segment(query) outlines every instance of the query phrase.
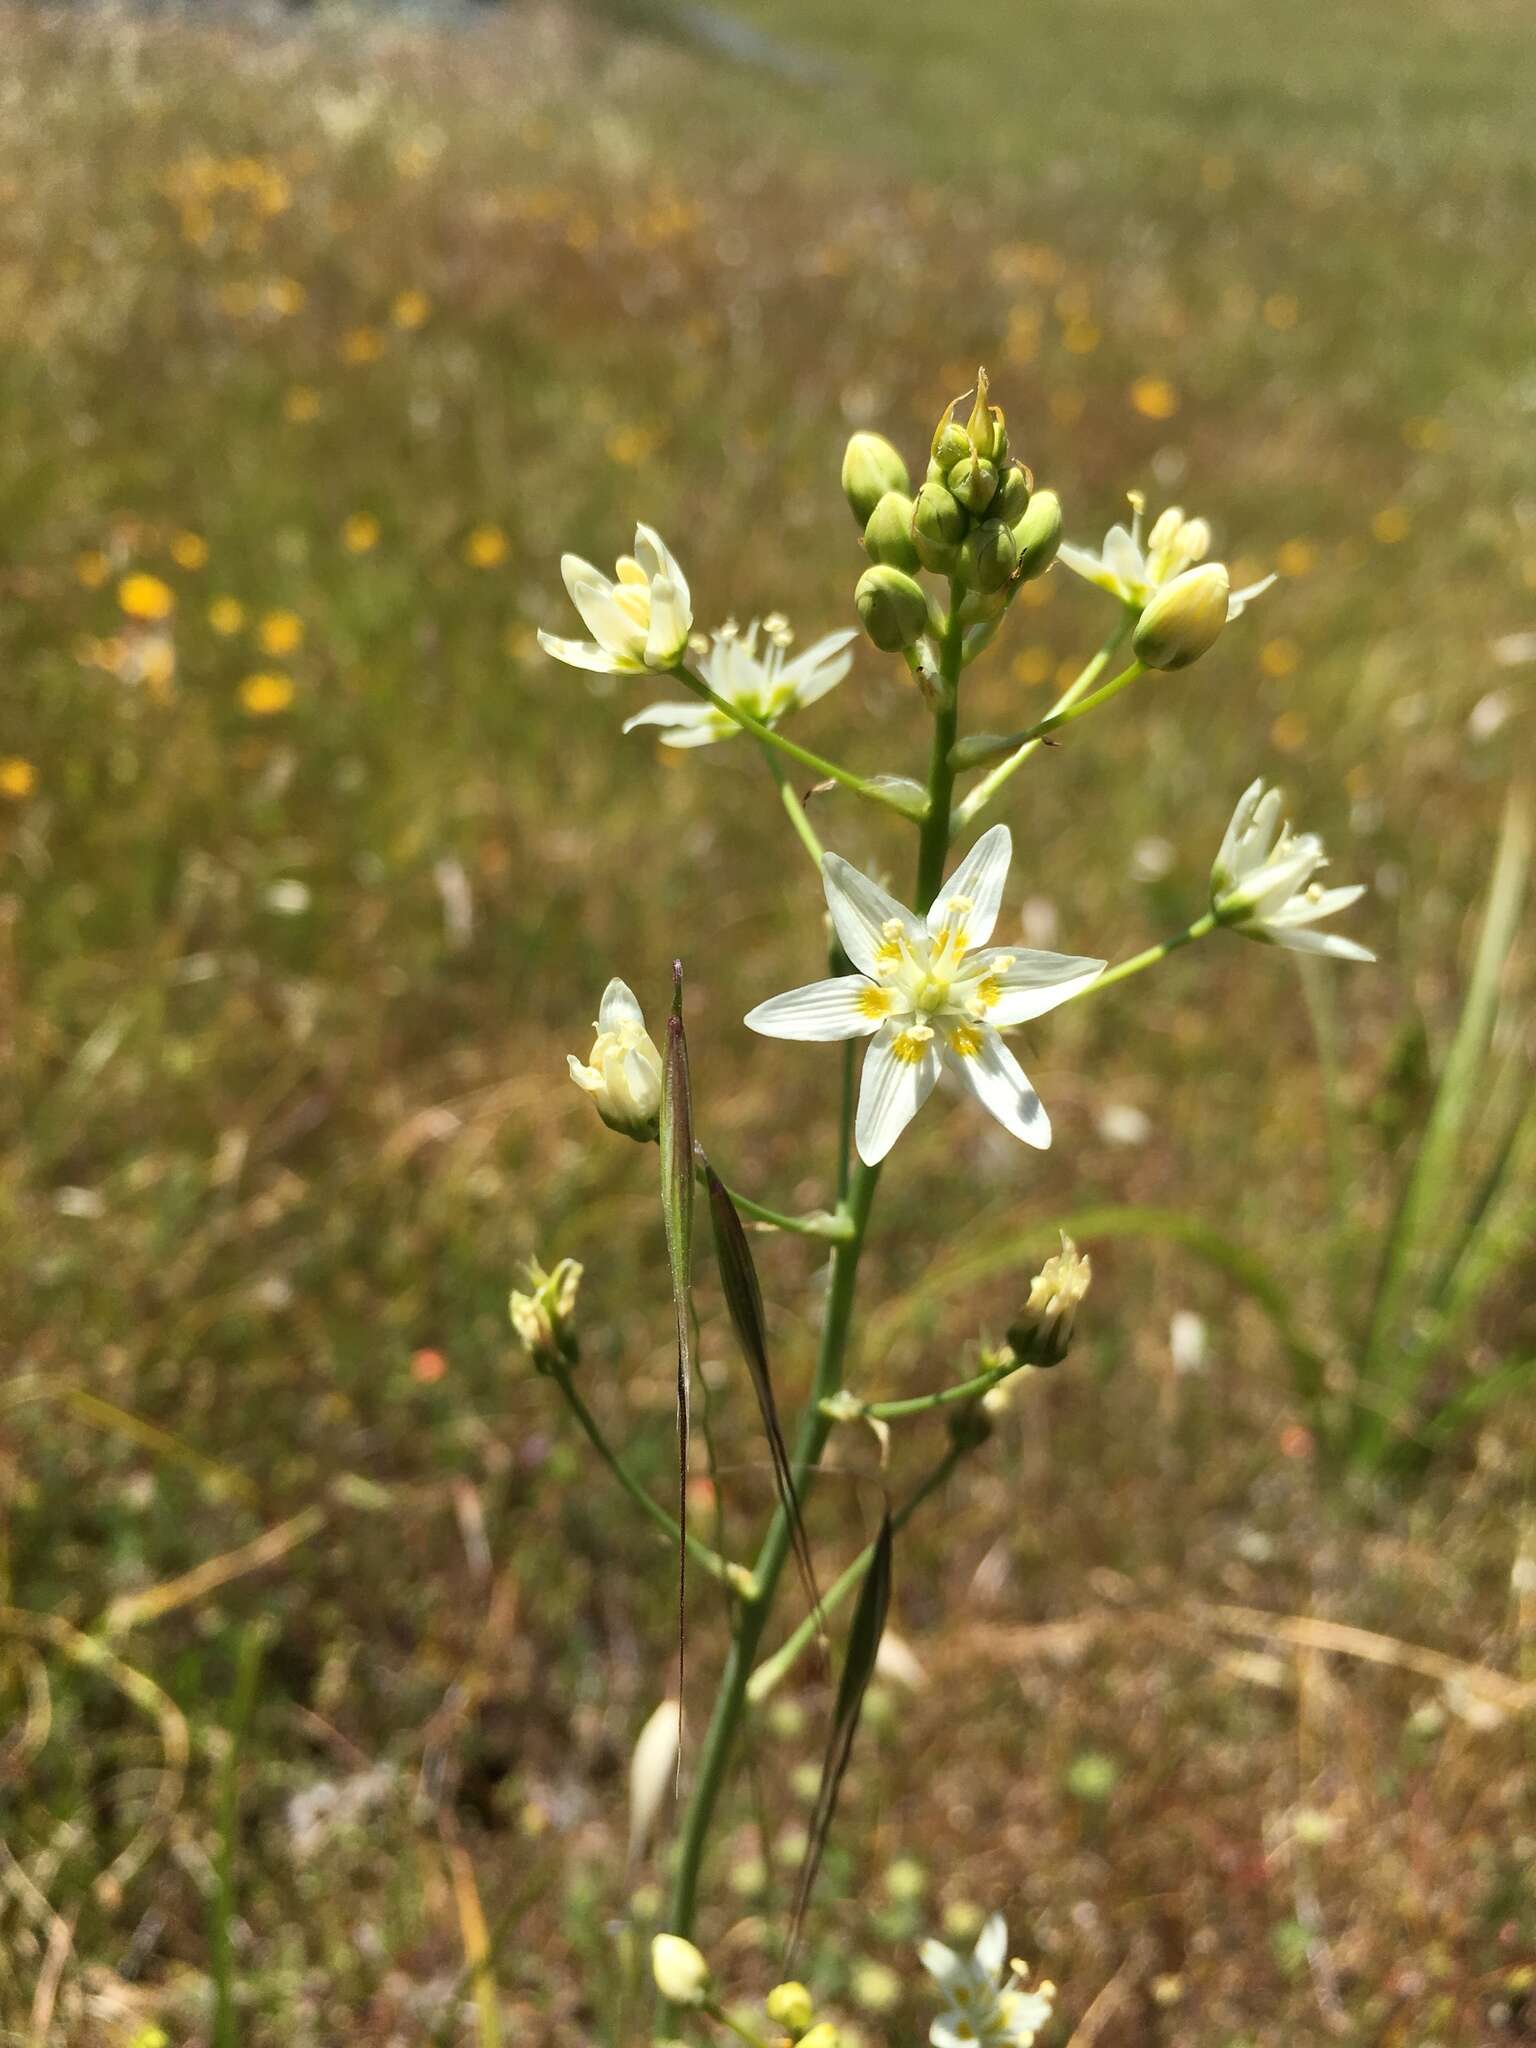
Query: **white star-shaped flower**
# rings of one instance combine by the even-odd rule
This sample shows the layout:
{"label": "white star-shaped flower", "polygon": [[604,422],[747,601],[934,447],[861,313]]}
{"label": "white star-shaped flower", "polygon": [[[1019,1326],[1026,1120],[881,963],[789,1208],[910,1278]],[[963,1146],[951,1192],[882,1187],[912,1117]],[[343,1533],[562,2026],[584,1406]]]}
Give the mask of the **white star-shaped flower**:
{"label": "white star-shaped flower", "polygon": [[[827,635],[791,659],[788,653],[793,637],[782,619],[770,618],[761,625],[754,619],[743,634],[733,624],[715,630],[698,670],[715,694],[771,726],[790,712],[819,700],[845,677],[851,664],[850,644],[857,636],[854,628]],[[673,747],[697,747],[736,737],[743,729],[715,705],[697,700],[656,702],[628,719],[622,728],[626,733],[641,726],[661,726],[660,742]],[[760,631],[766,644],[758,651]]]}
{"label": "white star-shaped flower", "polygon": [[1365,892],[1364,884],[1326,889],[1313,878],[1328,862],[1321,838],[1311,833],[1295,834],[1282,819],[1283,796],[1258,778],[1243,792],[1229,824],[1211,873],[1211,905],[1219,922],[1246,936],[1292,950],[1318,953],[1350,961],[1374,962],[1374,953],[1341,935],[1314,931],[1308,927],[1354,904]]}
{"label": "white star-shaped flower", "polygon": [[[1100,554],[1063,542],[1058,558],[1076,573],[1140,613],[1155,596],[1206,559],[1211,543],[1211,528],[1204,519],[1186,519],[1180,507],[1168,507],[1153,524],[1143,550],[1141,534],[1143,503],[1139,493],[1131,494],[1132,527],[1111,526]],[[1272,575],[1228,595],[1227,622],[1239,618],[1247,603],[1266,590],[1277,579]]]}
{"label": "white star-shaped flower", "polygon": [[838,937],[859,973],[821,981],[768,1000],[746,1015],[747,1026],[767,1036],[813,1042],[873,1037],[863,1068],[855,1125],[855,1147],[866,1165],[879,1164],[929,1095],[943,1066],[958,1074],[991,1114],[1012,1134],[1040,1149],[1050,1144],[1050,1123],[1034,1089],[998,1032],[1042,1015],[1090,985],[1104,969],[1105,961],[1033,950],[989,948],[1011,855],[1010,831],[1000,824],[984,834],[921,919],[840,856],[828,853],[821,864],[825,894]]}
{"label": "white star-shaped flower", "polygon": [[919,1952],[922,1965],[936,1980],[947,2007],[932,2023],[929,2038],[932,2048],[1031,2048],[1039,2031],[1052,2017],[1055,1987],[1046,1983],[1031,1991],[1021,1988],[1027,1972],[1021,1962],[1008,1962],[1006,1926],[1001,1914],[993,1914],[984,1925],[968,1957],[931,1938],[923,1943]]}
{"label": "white star-shaped flower", "polygon": [[572,666],[604,673],[628,673],[672,670],[685,649],[692,624],[690,590],[682,570],[653,528],[637,525],[634,555],[619,557],[613,582],[581,557],[568,553],[561,557],[561,571],[569,596],[593,637],[592,642],[572,641],[539,630],[539,644],[553,657]]}

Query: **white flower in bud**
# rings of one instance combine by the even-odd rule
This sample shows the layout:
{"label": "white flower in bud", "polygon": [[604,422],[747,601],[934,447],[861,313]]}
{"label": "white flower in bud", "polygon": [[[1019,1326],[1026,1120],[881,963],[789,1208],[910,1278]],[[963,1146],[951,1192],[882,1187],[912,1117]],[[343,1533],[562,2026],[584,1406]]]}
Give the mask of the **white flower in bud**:
{"label": "white flower in bud", "polygon": [[614,977],[604,991],[594,1029],[597,1034],[588,1063],[584,1065],[573,1055],[567,1057],[571,1078],[592,1097],[602,1120],[613,1129],[643,1142],[657,1136],[662,1093],[662,1059],[646,1030],[643,1015],[635,996],[624,982]]}
{"label": "white flower in bud", "polygon": [[1089,986],[1104,971],[1102,960],[987,945],[997,919],[1011,854],[1011,835],[999,824],[982,836],[921,919],[836,853],[822,859],[823,884],[837,936],[858,972],[791,991],[755,1007],[744,1021],[769,1037],[809,1041],[873,1038],[863,1068],[855,1125],[855,1146],[866,1165],[878,1165],[931,1092],[943,1066],[959,1076],[986,1109],[1012,1134],[1041,1149],[1050,1144],[1050,1119],[999,1031],[1039,1017]]}
{"label": "white flower in bud", "polygon": [[1046,1367],[1060,1362],[1069,1348],[1077,1309],[1091,1284],[1091,1262],[1087,1255],[1079,1253],[1073,1241],[1062,1232],[1060,1251],[1048,1258],[1033,1279],[1023,1314],[1007,1334],[1010,1348],[1023,1363]]}
{"label": "white flower in bud", "polygon": [[663,1933],[655,1936],[652,1943],[652,1970],[655,1983],[662,1996],[673,2004],[692,2007],[703,2006],[710,1992],[711,1974],[705,1958],[693,1943],[674,1934]]}
{"label": "white flower in bud", "polygon": [[1291,950],[1313,952],[1351,961],[1374,962],[1374,953],[1343,936],[1309,928],[1355,903],[1365,892],[1363,884],[1326,889],[1314,878],[1328,863],[1322,841],[1313,833],[1296,834],[1282,818],[1283,795],[1257,778],[1239,798],[1211,872],[1211,905],[1217,920],[1243,935]]}
{"label": "white flower in bud", "polygon": [[565,1257],[547,1274],[535,1259],[527,1263],[525,1269],[531,1292],[512,1291],[509,1298],[509,1316],[514,1331],[540,1371],[575,1365],[578,1356],[573,1316],[583,1269],[577,1261]]}
{"label": "white flower in bud", "polygon": [[1056,1987],[1045,1981],[1031,1991],[1023,1988],[1029,1973],[1024,1963],[1008,1960],[1007,1928],[1001,1914],[994,1914],[985,1922],[970,1955],[961,1955],[933,1938],[925,1941],[918,1952],[924,1968],[936,1979],[946,2008],[933,2022],[928,2037],[934,2048],[1030,2048],[1052,2017]]}
{"label": "white flower in bud", "polygon": [[[698,671],[716,694],[764,723],[774,726],[785,716],[820,699],[847,675],[853,657],[848,649],[857,636],[855,629],[844,629],[822,637],[792,659],[788,657],[793,635],[782,615],[773,613],[761,623],[754,619],[743,634],[732,622],[714,632]],[[743,728],[711,703],[696,699],[654,703],[626,720],[623,732],[660,725],[660,742],[673,748],[695,748],[738,737]],[[766,643],[759,653],[759,631]]]}
{"label": "white flower in bud", "polygon": [[1209,650],[1224,629],[1229,617],[1230,584],[1225,565],[1215,562],[1188,569],[1156,591],[1138,620],[1132,642],[1135,654],[1147,669],[1170,671],[1185,668]]}
{"label": "white flower in bud", "polygon": [[795,2036],[803,2034],[814,2022],[814,2005],[807,1987],[798,1981],[789,1981],[776,1986],[768,1993],[764,2003],[765,2011],[769,2019]]}
{"label": "white flower in bud", "polygon": [[[1213,537],[1205,519],[1187,519],[1179,507],[1168,507],[1154,523],[1143,548],[1140,532],[1144,503],[1140,493],[1131,493],[1132,519],[1130,530],[1119,524],[1112,526],[1099,553],[1064,542],[1059,549],[1060,559],[1073,571],[1142,613],[1161,591],[1206,559]],[[1238,618],[1247,604],[1277,580],[1271,575],[1238,591],[1226,590],[1223,624]],[[1148,662],[1149,666],[1176,665]]]}
{"label": "white flower in bud", "polygon": [[548,654],[571,666],[608,674],[672,670],[686,649],[692,625],[690,592],[684,573],[654,530],[642,524],[636,527],[634,555],[619,557],[613,582],[578,555],[567,554],[561,557],[561,573],[572,601],[594,639],[579,643],[539,631],[539,643]]}

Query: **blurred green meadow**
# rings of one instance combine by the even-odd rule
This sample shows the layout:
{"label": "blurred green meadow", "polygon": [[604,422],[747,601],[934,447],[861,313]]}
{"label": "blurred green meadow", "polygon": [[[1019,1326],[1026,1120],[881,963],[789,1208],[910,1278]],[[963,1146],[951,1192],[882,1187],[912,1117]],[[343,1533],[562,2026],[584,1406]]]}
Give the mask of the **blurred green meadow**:
{"label": "blurred green meadow", "polygon": [[[645,518],[685,562],[701,624],[785,610],[805,642],[847,622],[862,557],[836,482],[846,433],[876,425],[917,457],[940,406],[988,364],[1016,446],[1094,544],[1136,486],[1211,517],[1237,580],[1281,580],[1194,670],[1146,679],[1009,785],[1014,917],[1038,942],[1119,959],[1189,920],[1235,796],[1262,772],[1371,892],[1349,923],[1382,964],[1321,974],[1223,934],[1025,1034],[1057,1143],[1027,1155],[958,1102],[937,1103],[902,1142],[876,1212],[856,1386],[886,1396],[936,1388],[1012,1318],[1058,1218],[1137,1206],[1193,1216],[1263,1262],[1329,1388],[1344,1389],[1398,1189],[1459,1017],[1507,791],[1534,762],[1536,54],[1518,4],[1258,8],[1066,0],[986,14],[758,0],[724,14],[510,7],[468,18],[0,12],[0,1258],[0,2040],[91,2048],[487,2041],[586,2045],[647,2038],[626,1973],[663,1900],[664,1857],[625,1858],[629,1751],[672,1674],[672,1570],[510,1342],[505,1296],[530,1255],[584,1262],[582,1390],[661,1497],[674,1459],[670,1319],[652,1155],[608,1137],[564,1072],[615,972],[658,1018],[681,954],[699,1112],[734,1183],[785,1208],[830,1200],[836,1062],[748,1035],[745,1008],[819,971],[819,895],[747,744],[678,756],[618,729],[644,687],[555,667],[534,629],[570,630],[559,551],[610,561]],[[856,2047],[926,2037],[912,1940],[994,1906],[1062,1996],[1052,2047],[1519,2041],[1536,2025],[1535,1548],[1530,1397],[1491,1404],[1431,1455],[1364,1478],[1329,1464],[1271,1316],[1186,1243],[1104,1228],[1072,1359],[1020,1389],[992,1441],[902,1538],[891,1621],[916,1667],[880,1683],[855,1757],[802,1965]],[[829,1706],[807,1665],[774,1697],[712,1866],[706,1945],[728,1983],[768,1984]],[[974,727],[1027,724],[1103,638],[1106,601],[1059,569],[1027,590],[969,688]],[[923,760],[925,713],[900,667],[867,648],[796,736],[859,767],[911,773]],[[1429,1401],[1536,1353],[1530,1144],[1514,1155],[1511,1252],[1424,1389]],[[752,1412],[717,1295],[704,1285],[702,1347],[728,1536],[768,1503]],[[803,1393],[819,1295],[809,1245],[757,1239],[786,1396]],[[810,1518],[830,1575],[871,1533],[878,1449],[848,1430]],[[898,832],[836,793],[812,801],[818,831],[861,866],[905,859]],[[1530,1042],[1530,913],[1510,945],[1486,1090]],[[695,1589],[689,1689],[701,1724],[725,1634],[707,1585]],[[894,1447],[893,1491],[928,1464],[937,1424]],[[253,1697],[232,1770],[242,1665]]]}

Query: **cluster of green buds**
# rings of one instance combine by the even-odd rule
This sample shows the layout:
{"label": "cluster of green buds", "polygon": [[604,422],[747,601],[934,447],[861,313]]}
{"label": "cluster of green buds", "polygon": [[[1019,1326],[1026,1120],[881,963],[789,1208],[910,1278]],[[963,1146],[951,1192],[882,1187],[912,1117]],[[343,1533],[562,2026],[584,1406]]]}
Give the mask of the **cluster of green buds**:
{"label": "cluster of green buds", "polygon": [[[690,1940],[666,1932],[655,1936],[652,1945],[652,1972],[660,1994],[675,2006],[704,2012],[719,2020],[741,2039],[761,2043],[761,2036],[740,2022],[726,2017],[718,2001],[711,1971],[705,1956]],[[777,2032],[771,2048],[826,2048],[839,2048],[840,2034],[832,2021],[817,2021],[812,1996],[803,1982],[787,1981],[771,1990],[764,2001],[764,2011]]]}
{"label": "cluster of green buds", "polygon": [[530,1292],[512,1291],[509,1298],[509,1316],[514,1330],[538,1372],[566,1372],[579,1363],[579,1348],[574,1313],[583,1267],[572,1258],[562,1258],[549,1273],[534,1259],[524,1266]]}
{"label": "cluster of green buds", "polygon": [[908,651],[941,622],[916,574],[921,570],[949,579],[957,592],[962,625],[989,634],[1020,586],[1050,568],[1061,541],[1062,514],[1055,492],[1036,489],[1032,471],[1012,453],[1002,407],[990,404],[988,377],[981,369],[964,425],[955,416],[964,399],[951,400],[934,431],[926,476],[915,496],[900,452],[879,433],[856,432],[847,444],[842,471],[843,490],[862,530],[871,565],[860,579],[854,598],[867,635],[883,651]]}

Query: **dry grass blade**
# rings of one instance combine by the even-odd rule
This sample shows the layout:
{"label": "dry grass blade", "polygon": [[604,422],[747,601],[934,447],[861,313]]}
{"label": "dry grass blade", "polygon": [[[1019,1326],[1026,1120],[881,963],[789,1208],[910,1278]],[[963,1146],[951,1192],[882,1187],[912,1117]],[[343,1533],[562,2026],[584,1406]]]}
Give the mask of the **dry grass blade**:
{"label": "dry grass blade", "polygon": [[678,1692],[679,1736],[677,1770],[680,1779],[682,1750],[681,1729],[686,1672],[687,1493],[691,1406],[693,1328],[691,1274],[694,1191],[694,1137],[687,1050],[682,1013],[682,968],[679,960],[673,967],[674,987],[672,1010],[667,1023],[659,1135],[662,1205],[673,1296],[677,1357],[678,1521],[683,1540],[679,1544],[678,1583]]}
{"label": "dry grass blade", "polygon": [[706,1160],[704,1164],[715,1247],[724,1295],[737,1340],[751,1376],[772,1463],[778,1498],[788,1523],[794,1555],[810,1609],[822,1629],[822,1611],[813,1560],[772,1385],[761,1288],[749,1243],[730,1194]]}
{"label": "dry grass blade", "polygon": [[319,1532],[327,1521],[325,1510],[311,1506],[234,1550],[218,1555],[160,1585],[118,1597],[108,1608],[102,1624],[105,1635],[117,1636],[143,1623],[156,1620],[247,1573],[269,1565]]}
{"label": "dry grass blade", "polygon": [[849,1762],[867,1687],[874,1673],[890,1602],[894,1528],[888,1504],[874,1546],[874,1556],[863,1582],[850,1631],[822,1773],[797,1886],[785,1955],[786,1970],[796,1948],[809,1899],[828,1839],[840,1788]]}
{"label": "dry grass blade", "polygon": [[501,2041],[500,2005],[492,1962],[492,1945],[472,1862],[444,1813],[439,1818],[466,1966],[472,1983],[477,2012],[477,2030],[480,2048],[498,2048]]}
{"label": "dry grass blade", "polygon": [[55,1915],[35,1990],[28,2028],[27,2048],[46,2048],[51,2030],[54,2010],[65,1967],[73,1947],[74,1923]]}

